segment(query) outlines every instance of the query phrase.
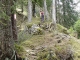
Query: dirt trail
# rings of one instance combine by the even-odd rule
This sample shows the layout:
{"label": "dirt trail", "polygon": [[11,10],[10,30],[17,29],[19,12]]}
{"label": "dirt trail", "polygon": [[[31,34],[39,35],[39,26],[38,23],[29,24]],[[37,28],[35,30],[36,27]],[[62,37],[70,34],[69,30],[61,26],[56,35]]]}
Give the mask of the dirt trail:
{"label": "dirt trail", "polygon": [[37,53],[42,50],[45,49],[52,48],[57,44],[63,45],[64,44],[70,40],[72,38],[68,35],[60,33],[53,36],[52,33],[48,34],[47,32],[44,36],[44,40],[45,40],[43,43],[43,44],[36,46],[33,50],[31,49],[26,49],[27,54],[28,52],[27,56],[29,60],[36,60],[37,58]]}

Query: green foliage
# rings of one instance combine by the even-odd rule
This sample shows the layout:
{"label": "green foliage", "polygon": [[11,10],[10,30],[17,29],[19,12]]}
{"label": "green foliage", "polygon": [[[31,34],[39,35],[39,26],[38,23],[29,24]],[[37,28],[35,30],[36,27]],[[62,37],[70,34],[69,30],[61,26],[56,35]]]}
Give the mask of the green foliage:
{"label": "green foliage", "polygon": [[18,41],[21,42],[31,38],[33,36],[30,34],[28,34],[28,32],[24,30],[20,30],[20,32],[18,34]]}
{"label": "green foliage", "polygon": [[74,31],[73,27],[70,27],[70,29],[68,31],[70,34],[74,32]]}
{"label": "green foliage", "polygon": [[16,44],[15,45],[15,50],[18,52],[23,52],[24,50],[23,46]]}
{"label": "green foliage", "polygon": [[76,30],[78,34],[78,38],[80,38],[80,20],[78,20],[74,25],[74,29]]}
{"label": "green foliage", "polygon": [[[10,18],[6,13],[6,11],[1,11],[0,19],[1,18],[3,18],[5,21],[10,19]],[[2,9],[1,8],[1,10],[2,10]]]}
{"label": "green foliage", "polygon": [[46,0],[47,7],[48,11],[49,11],[52,4],[51,5],[52,1],[53,0]]}
{"label": "green foliage", "polygon": [[[57,6],[57,18],[59,23],[65,27],[69,28],[71,26],[77,21],[78,15],[77,11],[74,10],[75,9],[73,0],[60,0],[60,1],[56,1],[59,2],[63,4],[60,4],[59,3],[57,4],[58,6]],[[59,9],[61,9],[61,11]],[[63,12],[61,13],[61,12]],[[62,14],[63,13],[63,14]]]}
{"label": "green foliage", "polygon": [[78,33],[80,33],[80,20],[79,20],[75,23],[74,28]]}
{"label": "green foliage", "polygon": [[23,5],[21,4],[26,5],[27,5],[27,0],[17,0],[17,6],[19,5]]}
{"label": "green foliage", "polygon": [[28,47],[32,49],[34,48],[34,46],[31,41],[25,41],[27,42],[23,42],[22,45],[26,47]]}
{"label": "green foliage", "polygon": [[15,46],[16,53],[17,53],[19,57],[24,58],[25,58],[26,54],[25,56],[26,52],[24,48],[24,47],[19,44],[15,44],[14,46]]}
{"label": "green foliage", "polygon": [[70,27],[70,30],[69,28],[68,33],[72,36],[77,37],[76,34],[78,33],[72,28],[74,27]]}
{"label": "green foliage", "polygon": [[26,41],[22,42],[21,45],[28,48],[28,47],[32,49],[36,46],[38,46],[42,44],[44,40],[44,35],[32,35],[30,38],[30,35],[25,36],[29,38],[26,39]]}
{"label": "green foliage", "polygon": [[[11,21],[11,16],[10,15],[12,14],[12,9],[14,11],[16,9],[16,6],[14,1],[11,1],[11,3],[9,1],[4,1],[4,3],[2,1],[0,2],[0,18],[1,19],[0,22],[2,25],[6,26],[8,23],[6,22]],[[15,6],[15,8],[12,7]],[[12,4],[11,4],[12,3]],[[11,6],[10,5],[11,5]],[[5,7],[4,7],[5,6]],[[10,11],[9,11],[10,10]]]}
{"label": "green foliage", "polygon": [[37,0],[37,4],[41,7],[43,7],[43,0]]}
{"label": "green foliage", "polygon": [[74,52],[74,60],[80,60],[80,58],[77,56],[80,56],[80,40],[79,42],[76,38],[76,41],[74,38],[70,40],[70,44],[72,45]]}

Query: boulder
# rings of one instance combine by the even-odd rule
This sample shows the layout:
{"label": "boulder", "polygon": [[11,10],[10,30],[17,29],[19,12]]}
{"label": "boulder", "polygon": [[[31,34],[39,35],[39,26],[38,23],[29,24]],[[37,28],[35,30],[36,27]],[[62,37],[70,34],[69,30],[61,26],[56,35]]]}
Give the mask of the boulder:
{"label": "boulder", "polygon": [[33,25],[32,25],[31,29],[31,33],[34,35],[42,35],[43,33],[43,29],[39,27],[35,24]]}

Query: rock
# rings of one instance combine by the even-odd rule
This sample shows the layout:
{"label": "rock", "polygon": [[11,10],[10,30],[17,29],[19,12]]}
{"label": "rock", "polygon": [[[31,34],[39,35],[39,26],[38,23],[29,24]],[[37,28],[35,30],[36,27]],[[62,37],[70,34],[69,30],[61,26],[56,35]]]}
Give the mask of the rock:
{"label": "rock", "polygon": [[77,57],[80,58],[80,56]]}
{"label": "rock", "polygon": [[5,60],[9,60],[9,58],[5,58]]}
{"label": "rock", "polygon": [[34,24],[31,28],[31,31],[33,35],[39,35],[43,34],[43,29]]}
{"label": "rock", "polygon": [[29,55],[36,56],[37,55],[35,51],[36,50],[26,50],[27,53],[29,53],[25,55]]}
{"label": "rock", "polygon": [[56,41],[59,43],[61,43],[61,40]]}
{"label": "rock", "polygon": [[28,60],[26,56],[25,60]]}
{"label": "rock", "polygon": [[37,54],[34,52],[30,52],[30,55],[36,56]]}
{"label": "rock", "polygon": [[35,24],[33,24],[31,28],[32,33],[36,32],[36,28],[40,28]]}

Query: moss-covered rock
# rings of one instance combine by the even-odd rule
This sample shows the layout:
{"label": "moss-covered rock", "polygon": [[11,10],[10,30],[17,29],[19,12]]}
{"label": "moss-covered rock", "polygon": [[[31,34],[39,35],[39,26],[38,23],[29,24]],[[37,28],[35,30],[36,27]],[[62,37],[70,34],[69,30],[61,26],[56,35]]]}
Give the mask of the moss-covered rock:
{"label": "moss-covered rock", "polygon": [[40,35],[44,34],[44,33],[43,29],[38,27],[39,28],[35,27],[35,29],[36,31],[32,34],[36,35]]}
{"label": "moss-covered rock", "polygon": [[28,29],[32,27],[33,24],[32,23],[28,23],[27,25]]}

